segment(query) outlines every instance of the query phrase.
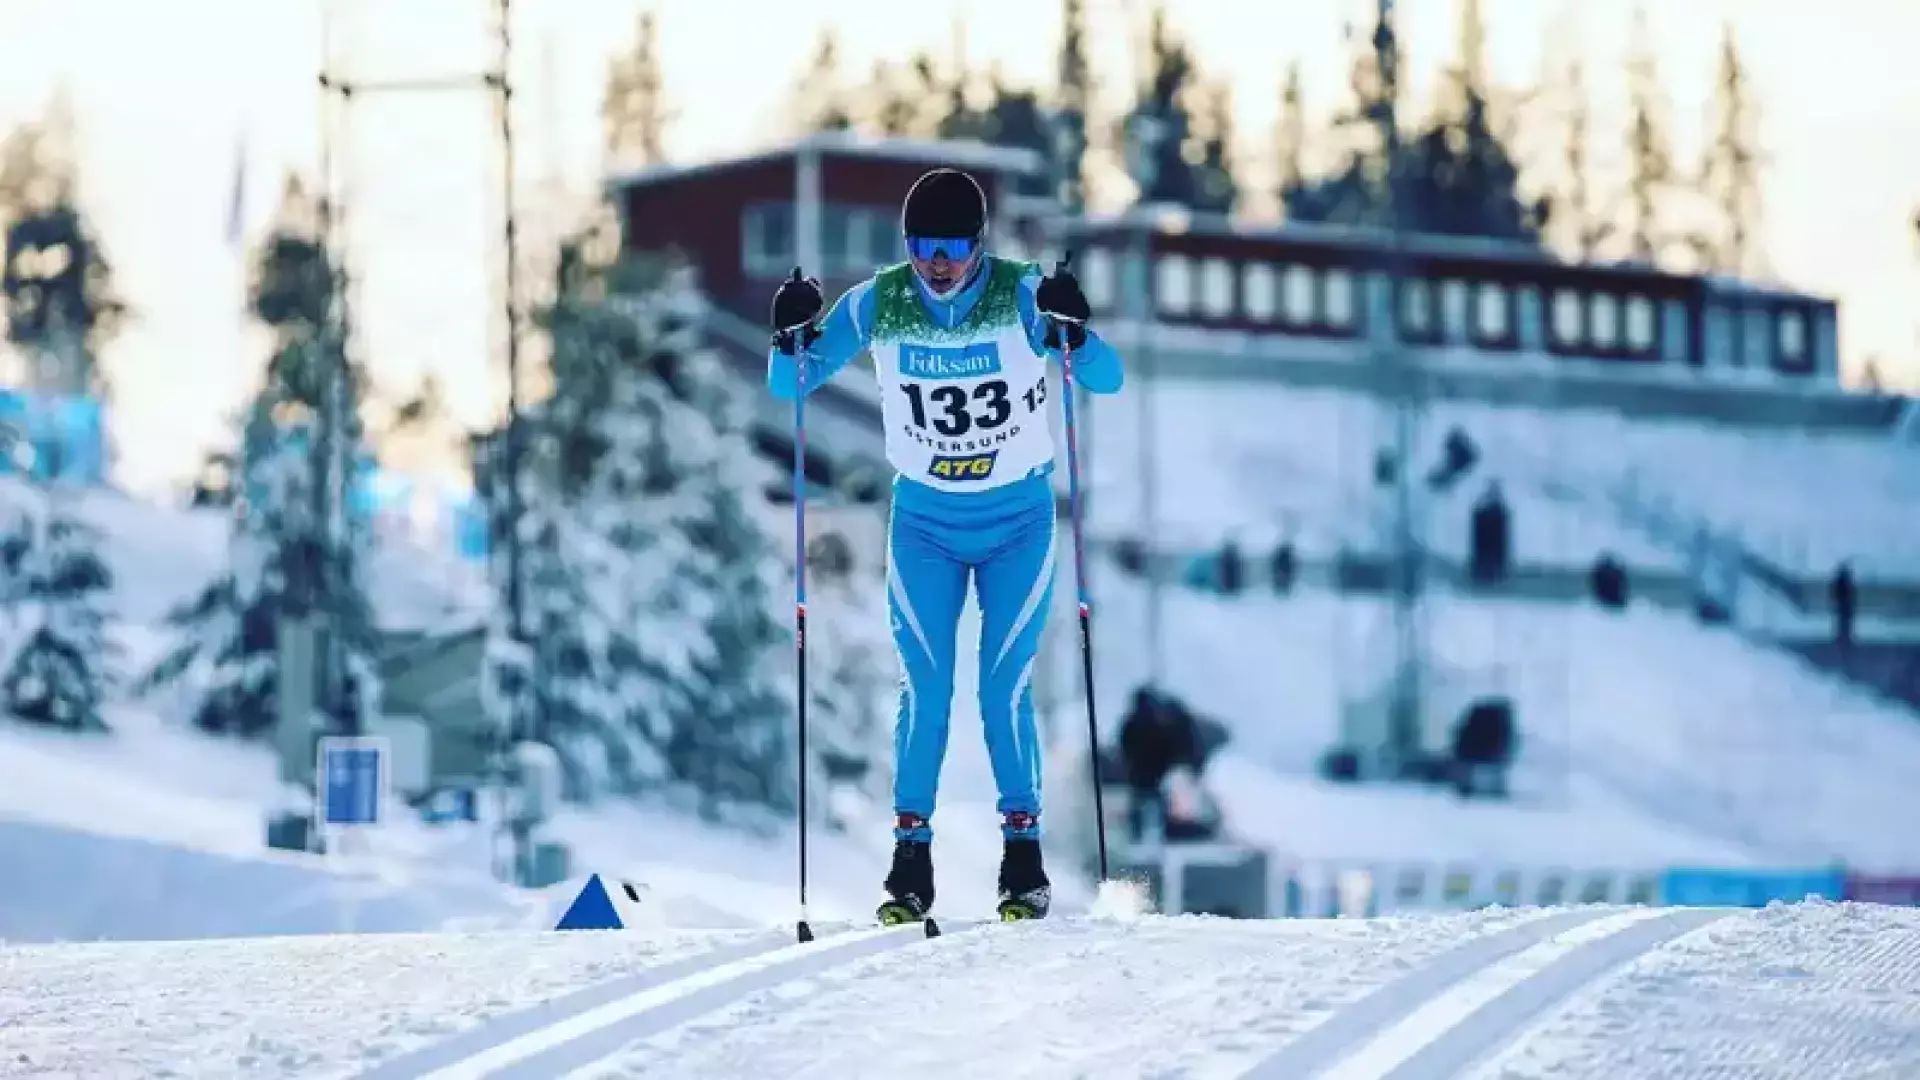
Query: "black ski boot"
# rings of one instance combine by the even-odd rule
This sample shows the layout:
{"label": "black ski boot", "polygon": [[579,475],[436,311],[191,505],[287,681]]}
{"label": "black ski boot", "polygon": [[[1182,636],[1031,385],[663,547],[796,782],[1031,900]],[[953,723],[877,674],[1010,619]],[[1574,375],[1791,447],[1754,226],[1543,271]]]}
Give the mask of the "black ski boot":
{"label": "black ski boot", "polygon": [[[998,880],[999,901],[997,909],[1002,922],[1045,918],[1050,908],[1050,882],[1044,870],[1041,846],[1037,836],[1030,838],[1015,835],[1005,838]],[[1017,832],[1032,831],[1032,815],[1008,814],[1007,823]]]}
{"label": "black ski boot", "polygon": [[883,886],[889,898],[879,906],[877,914],[882,925],[897,925],[926,919],[932,908],[935,894],[930,842],[901,834],[924,829],[925,821],[902,814],[897,821],[897,838],[890,869]]}

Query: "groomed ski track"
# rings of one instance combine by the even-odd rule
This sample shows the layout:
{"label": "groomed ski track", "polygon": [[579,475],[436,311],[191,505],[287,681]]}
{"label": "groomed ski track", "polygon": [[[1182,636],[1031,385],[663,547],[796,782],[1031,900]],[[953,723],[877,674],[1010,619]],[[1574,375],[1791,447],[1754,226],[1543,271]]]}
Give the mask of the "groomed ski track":
{"label": "groomed ski track", "polygon": [[1018,1077],[1477,1078],[1616,1077],[1620,1078],[1920,1076],[1920,910],[1812,902],[1753,911],[1592,907],[1352,920],[1243,921],[1147,917],[1124,921],[1071,918],[1007,925],[943,921],[945,936],[927,941],[918,930],[820,926],[821,940],[801,946],[783,931],[349,936],[0,948],[0,1076],[13,1077],[712,1077]]}

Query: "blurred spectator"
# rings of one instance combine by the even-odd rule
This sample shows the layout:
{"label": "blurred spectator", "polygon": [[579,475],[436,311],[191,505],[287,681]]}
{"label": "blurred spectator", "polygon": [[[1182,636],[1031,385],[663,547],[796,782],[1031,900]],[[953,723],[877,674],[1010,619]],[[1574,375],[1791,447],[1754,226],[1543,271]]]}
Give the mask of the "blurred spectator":
{"label": "blurred spectator", "polygon": [[1490,584],[1504,580],[1508,573],[1511,551],[1510,528],[1510,512],[1497,482],[1491,482],[1472,510],[1470,528],[1470,579],[1477,583]]}
{"label": "blurred spectator", "polygon": [[1594,598],[1602,607],[1612,610],[1623,610],[1627,604],[1628,579],[1625,567],[1610,553],[1603,553],[1595,562],[1590,575],[1591,588]]}
{"label": "blurred spectator", "polygon": [[1478,448],[1460,427],[1456,426],[1449,431],[1443,443],[1441,459],[1427,472],[1426,483],[1431,490],[1438,492],[1450,489],[1472,469],[1479,457]]}
{"label": "blurred spectator", "polygon": [[1215,721],[1197,719],[1183,703],[1151,687],[1137,688],[1118,735],[1130,795],[1128,818],[1130,834],[1137,842],[1163,832],[1168,838],[1185,837],[1207,820],[1217,821],[1217,811],[1195,810],[1207,802],[1202,793],[1183,796],[1175,805],[1169,802],[1168,778],[1178,770],[1197,791],[1207,758],[1228,740],[1225,727]]}
{"label": "blurred spectator", "polygon": [[1115,542],[1114,549],[1115,560],[1122,570],[1130,575],[1137,576],[1143,575],[1146,568],[1146,551],[1141,541],[1133,537],[1124,537]]}
{"label": "blurred spectator", "polygon": [[1273,589],[1279,593],[1286,593],[1293,587],[1297,572],[1297,554],[1292,539],[1280,541],[1272,553],[1270,569]]}
{"label": "blurred spectator", "polygon": [[1462,797],[1470,797],[1483,792],[1503,799],[1507,793],[1507,769],[1514,753],[1516,733],[1511,700],[1502,695],[1477,699],[1469,708],[1456,728],[1453,747],[1455,788]]}
{"label": "blurred spectator", "polygon": [[1855,579],[1849,563],[1843,561],[1836,570],[1831,580],[1830,593],[1833,612],[1835,643],[1844,650],[1852,645],[1857,600]]}
{"label": "blurred spectator", "polygon": [[1221,593],[1228,596],[1238,595],[1244,586],[1244,557],[1237,543],[1229,537],[1223,544],[1219,553],[1219,585]]}

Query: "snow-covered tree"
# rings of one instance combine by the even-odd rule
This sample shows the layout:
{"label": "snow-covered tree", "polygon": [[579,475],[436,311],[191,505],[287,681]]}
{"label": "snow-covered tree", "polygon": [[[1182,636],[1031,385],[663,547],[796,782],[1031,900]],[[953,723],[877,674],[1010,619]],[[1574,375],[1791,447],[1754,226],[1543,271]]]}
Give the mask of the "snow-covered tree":
{"label": "snow-covered tree", "polygon": [[229,565],[197,596],[170,616],[179,640],[144,679],[147,689],[176,684],[189,693],[188,710],[203,730],[255,734],[274,724],[280,623],[288,616],[310,614],[323,618],[336,668],[329,672],[324,653],[316,706],[336,725],[354,729],[370,716],[377,691],[373,613],[361,579],[370,534],[368,524],[346,514],[347,462],[357,460],[364,433],[356,409],[365,381],[346,362],[332,309],[336,274],[317,233],[317,214],[296,183],[289,184],[277,226],[258,253],[253,313],[276,333],[262,388],[246,410]]}
{"label": "snow-covered tree", "polygon": [[102,396],[108,388],[99,361],[101,350],[124,324],[129,311],[115,289],[113,269],[91,219],[84,209],[75,152],[76,136],[70,101],[60,94],[44,116],[11,132],[0,147],[0,307],[4,308],[5,337],[27,363],[30,386],[41,391]]}
{"label": "snow-covered tree", "polygon": [[[686,269],[646,256],[596,264],[576,247],[562,254],[559,299],[540,319],[552,338],[553,394],[526,418],[533,450],[523,483],[530,652],[520,659],[544,729],[537,734],[561,750],[576,794],[688,791],[701,812],[717,817],[733,806],[792,812],[795,786],[793,648],[779,547],[769,531],[765,489],[770,476],[749,442],[741,387],[699,342],[700,298]],[[826,707],[815,719],[831,731],[835,711]]]}
{"label": "snow-covered tree", "polygon": [[102,554],[99,530],[75,514],[58,493],[34,492],[20,505],[10,507],[0,553],[4,558],[4,661],[0,661],[0,700],[10,714],[41,723],[75,729],[104,727],[100,709],[117,676],[118,647],[106,634],[106,601],[114,581]]}

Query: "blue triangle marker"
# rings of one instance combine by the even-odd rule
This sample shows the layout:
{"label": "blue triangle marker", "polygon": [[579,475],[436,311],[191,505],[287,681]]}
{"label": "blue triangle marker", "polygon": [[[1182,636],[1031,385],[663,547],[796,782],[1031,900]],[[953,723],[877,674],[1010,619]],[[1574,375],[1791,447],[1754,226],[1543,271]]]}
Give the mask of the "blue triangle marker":
{"label": "blue triangle marker", "polygon": [[557,931],[580,930],[619,930],[625,927],[605,884],[599,874],[595,873],[588,880],[555,927]]}

